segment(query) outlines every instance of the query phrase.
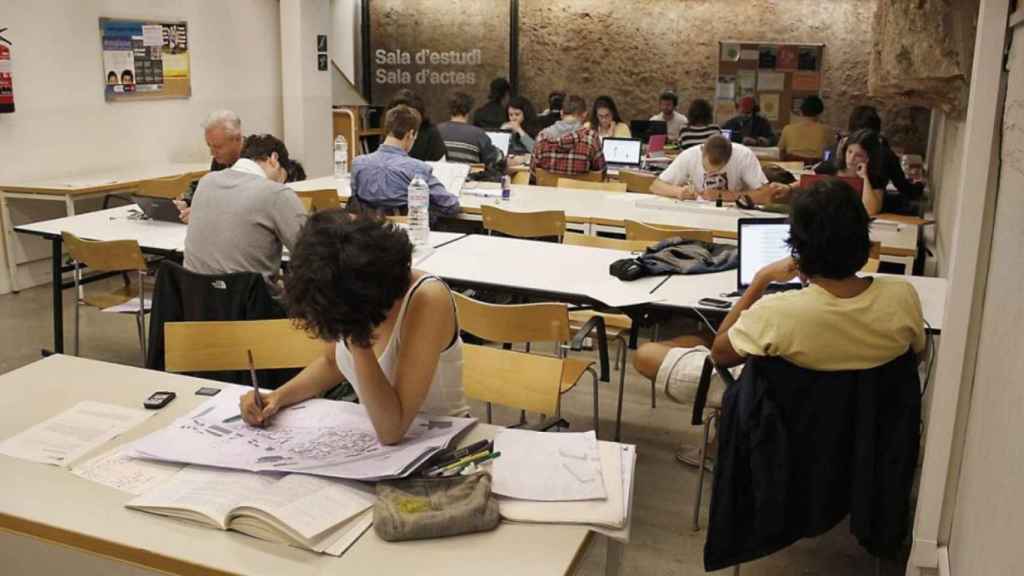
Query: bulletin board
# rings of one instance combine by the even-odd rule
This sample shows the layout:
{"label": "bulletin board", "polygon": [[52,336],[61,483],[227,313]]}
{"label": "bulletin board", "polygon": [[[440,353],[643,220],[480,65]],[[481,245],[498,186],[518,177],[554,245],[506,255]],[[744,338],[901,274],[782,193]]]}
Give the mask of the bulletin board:
{"label": "bulletin board", "polygon": [[811,95],[821,95],[822,77],[825,44],[763,42],[719,41],[718,70],[715,99],[715,120],[721,124],[736,115],[736,104],[743,96],[755,96],[760,107],[761,113],[777,130],[783,128],[799,110],[804,98]]}
{"label": "bulletin board", "polygon": [[111,101],[168,98],[187,98],[191,95],[188,26],[184,21],[176,22],[99,18],[102,47],[103,79],[105,99]]}

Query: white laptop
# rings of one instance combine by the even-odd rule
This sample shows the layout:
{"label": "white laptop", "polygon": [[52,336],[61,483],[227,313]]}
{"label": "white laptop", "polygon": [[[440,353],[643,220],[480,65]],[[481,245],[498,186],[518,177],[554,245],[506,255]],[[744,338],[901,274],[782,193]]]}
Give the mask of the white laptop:
{"label": "white laptop", "polygon": [[505,131],[487,131],[486,133],[490,139],[491,143],[501,151],[503,155],[507,156],[509,150],[512,134],[511,132]]}
{"label": "white laptop", "polygon": [[[741,293],[751,284],[757,272],[765,266],[791,255],[791,251],[786,241],[789,237],[790,225],[787,218],[743,218],[738,220],[738,245],[739,259],[737,288]],[[772,284],[771,289],[775,290],[780,289],[801,288],[800,280],[795,280],[786,284]]]}
{"label": "white laptop", "polygon": [[642,161],[642,141],[638,139],[626,138],[603,138],[603,153],[609,169],[619,170],[624,169],[640,169]]}

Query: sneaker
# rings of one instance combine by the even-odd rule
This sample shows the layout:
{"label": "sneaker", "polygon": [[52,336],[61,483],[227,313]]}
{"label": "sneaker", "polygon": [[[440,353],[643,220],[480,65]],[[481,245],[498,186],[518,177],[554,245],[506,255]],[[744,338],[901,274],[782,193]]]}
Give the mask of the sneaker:
{"label": "sneaker", "polygon": [[[698,446],[694,447],[683,444],[677,449],[675,454],[677,460],[695,468],[699,467],[701,463],[701,447]],[[714,458],[710,456],[704,461],[704,466],[707,471],[713,473],[714,469]]]}

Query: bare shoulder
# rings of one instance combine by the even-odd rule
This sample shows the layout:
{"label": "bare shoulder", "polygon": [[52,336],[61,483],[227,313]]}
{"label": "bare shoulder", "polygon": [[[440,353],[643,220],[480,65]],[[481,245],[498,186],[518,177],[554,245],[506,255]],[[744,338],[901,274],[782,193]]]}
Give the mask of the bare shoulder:
{"label": "bare shoulder", "polygon": [[430,315],[450,313],[453,306],[451,292],[447,284],[439,279],[431,277],[423,282],[412,295],[409,304],[409,313],[418,315]]}

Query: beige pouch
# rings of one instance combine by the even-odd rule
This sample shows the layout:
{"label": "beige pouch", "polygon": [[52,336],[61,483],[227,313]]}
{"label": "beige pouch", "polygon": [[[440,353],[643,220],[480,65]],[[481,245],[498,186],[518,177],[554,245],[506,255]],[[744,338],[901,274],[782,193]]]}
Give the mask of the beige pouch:
{"label": "beige pouch", "polygon": [[387,541],[396,541],[435,538],[491,530],[497,526],[500,520],[497,502],[491,492],[491,476],[487,473],[477,473],[472,475],[447,478],[412,478],[391,482],[382,482],[377,485],[377,502],[374,508],[374,529],[381,538]]}

